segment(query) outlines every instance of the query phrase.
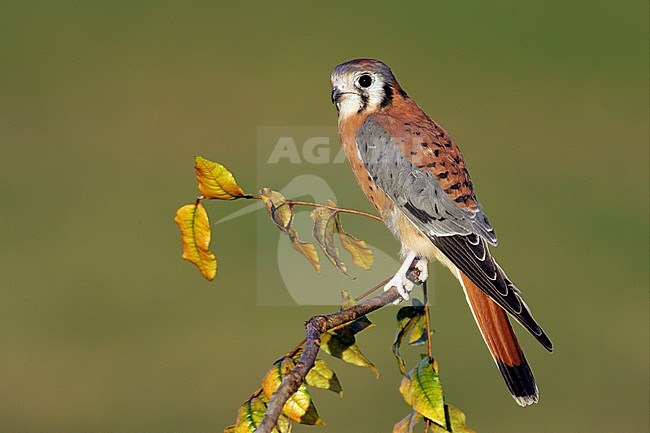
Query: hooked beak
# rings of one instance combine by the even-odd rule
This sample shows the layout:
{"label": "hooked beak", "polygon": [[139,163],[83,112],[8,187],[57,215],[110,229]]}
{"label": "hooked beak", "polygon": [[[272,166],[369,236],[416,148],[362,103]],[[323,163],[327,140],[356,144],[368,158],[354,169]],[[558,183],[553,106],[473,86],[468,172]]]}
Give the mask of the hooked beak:
{"label": "hooked beak", "polygon": [[338,87],[334,86],[332,89],[331,96],[331,100],[333,104],[337,103],[344,92],[340,89]]}
{"label": "hooked beak", "polygon": [[344,97],[344,95],[354,95],[354,92],[346,91],[346,89],[345,88],[341,88],[337,86],[332,87],[331,97],[332,103],[336,105],[337,109],[340,109],[340,105],[341,101]]}

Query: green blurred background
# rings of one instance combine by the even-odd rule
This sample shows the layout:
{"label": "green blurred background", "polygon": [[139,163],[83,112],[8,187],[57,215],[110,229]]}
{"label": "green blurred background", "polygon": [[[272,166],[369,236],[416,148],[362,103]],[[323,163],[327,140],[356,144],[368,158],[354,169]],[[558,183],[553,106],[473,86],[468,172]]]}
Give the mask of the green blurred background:
{"label": "green blurred background", "polygon": [[[541,388],[541,403],[523,410],[512,401],[480,338],[456,281],[439,270],[433,313],[434,342],[448,401],[466,411],[471,426],[481,432],[648,432],[648,3],[599,1],[528,2],[359,2],[285,3],[126,1],[1,2],[0,9],[0,141],[2,148],[0,179],[0,273],[2,280],[0,347],[0,431],[14,432],[191,432],[220,431],[235,420],[238,405],[255,389],[271,362],[303,337],[302,321],[331,307],[259,307],[256,302],[254,214],[218,226],[213,244],[221,263],[218,278],[209,284],[182,258],[173,211],[196,196],[192,157],[197,154],[225,163],[249,192],[263,186],[255,172],[257,125],[335,125],[336,113],[329,100],[329,73],[336,64],[354,57],[371,56],[388,62],[409,94],[452,133],[464,152],[482,203],[501,239],[495,255],[518,285],[557,347],[552,356],[519,331]],[[346,390],[343,401],[325,391],[312,393],[328,428],[297,427],[295,431],[386,432],[409,411],[397,390],[400,378],[391,353],[395,308],[373,314],[378,326],[359,336],[364,352],[383,372],[378,382],[369,371],[331,360]],[[336,175],[347,187],[337,192],[340,205],[369,210],[346,165],[338,165]],[[397,243],[371,222],[347,219],[351,232],[397,252]],[[213,219],[242,207],[240,203],[208,203]]]}

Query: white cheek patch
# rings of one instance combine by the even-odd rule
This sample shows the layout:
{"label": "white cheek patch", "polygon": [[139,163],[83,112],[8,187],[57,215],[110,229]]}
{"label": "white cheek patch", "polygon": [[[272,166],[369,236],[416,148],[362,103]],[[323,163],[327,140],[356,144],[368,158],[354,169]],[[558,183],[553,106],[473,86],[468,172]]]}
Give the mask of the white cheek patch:
{"label": "white cheek patch", "polygon": [[371,88],[368,89],[368,96],[369,94],[368,103],[368,107],[369,111],[373,112],[378,110],[385,96],[382,84],[376,81]]}
{"label": "white cheek patch", "polygon": [[361,99],[358,95],[347,95],[336,103],[339,110],[339,118],[344,119],[352,115],[357,113],[362,106]]}

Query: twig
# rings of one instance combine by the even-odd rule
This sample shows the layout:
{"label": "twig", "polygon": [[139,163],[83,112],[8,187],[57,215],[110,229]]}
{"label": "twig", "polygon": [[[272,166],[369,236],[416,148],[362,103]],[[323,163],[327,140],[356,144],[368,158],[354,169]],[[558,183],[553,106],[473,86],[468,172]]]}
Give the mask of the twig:
{"label": "twig", "polygon": [[429,312],[428,299],[428,289],[426,281],[423,284],[424,302],[425,318],[427,337],[427,353],[430,362],[433,362],[432,348],[431,339],[431,332]]}
{"label": "twig", "polygon": [[[383,281],[379,283],[370,289],[356,297],[354,301],[359,301],[373,293],[381,287],[385,286],[391,278],[390,276]],[[303,339],[290,351],[284,356],[289,357],[293,357],[302,347],[305,343],[307,339]],[[338,326],[340,327],[346,325],[343,324]]]}
{"label": "twig", "polygon": [[[423,284],[424,304],[425,322],[426,326],[427,338],[427,352],[429,363],[433,363],[431,337],[430,320],[429,316],[428,299],[428,290],[427,283],[426,280]],[[431,424],[431,420],[425,417],[425,426],[424,433],[429,433]]]}
{"label": "twig", "polygon": [[385,286],[390,280],[393,277],[388,277],[383,281],[379,283],[372,288],[363,293],[355,298],[355,301],[359,301],[368,296],[380,288]]}
{"label": "twig", "polygon": [[306,339],[302,339],[298,344],[296,344],[292,350],[288,352],[285,356],[286,357],[290,358],[297,354],[307,340]]}
{"label": "twig", "polygon": [[[397,301],[400,297],[396,287],[391,287],[389,290],[349,308],[332,314],[315,316],[308,320],[305,325],[306,331],[306,341],[305,348],[293,370],[285,375],[280,385],[271,397],[265,414],[255,433],[270,433],[275,426],[284,406],[287,401],[299,388],[309,371],[313,366],[320,348],[320,335],[327,331],[355,320],[378,309]],[[417,276],[409,272],[408,278],[415,282]]]}
{"label": "twig", "polygon": [[382,217],[366,212],[357,210],[342,208],[335,206],[324,205],[324,204],[310,202],[293,200],[286,200],[285,203],[292,205],[302,205],[316,207],[321,207],[329,209],[338,212],[351,214],[365,216],[374,219],[378,221],[383,221]]}

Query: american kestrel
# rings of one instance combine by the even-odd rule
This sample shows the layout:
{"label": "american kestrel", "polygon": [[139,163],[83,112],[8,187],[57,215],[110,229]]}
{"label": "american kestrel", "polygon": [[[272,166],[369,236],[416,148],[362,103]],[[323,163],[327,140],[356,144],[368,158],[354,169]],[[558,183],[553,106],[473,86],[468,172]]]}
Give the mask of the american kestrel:
{"label": "american kestrel", "polygon": [[337,106],[339,134],[343,148],[364,193],[381,215],[386,225],[401,242],[401,253],[404,263],[385,289],[396,286],[405,300],[414,284],[405,277],[414,259],[419,259],[420,281],[427,279],[427,261],[435,259],[447,267],[460,282],[479,329],[513,397],[523,407],[538,401],[538,388],[506,313],[510,314],[550,352],[553,347],[551,341],[533,318],[518,289],[491,256],[488,245],[497,246],[497,236],[477,200],[469,174],[458,146],[445,130],[428,116],[407,94],[396,80],[390,68],[382,62],[371,59],[356,59],[338,65],[331,74],[332,102]]}

